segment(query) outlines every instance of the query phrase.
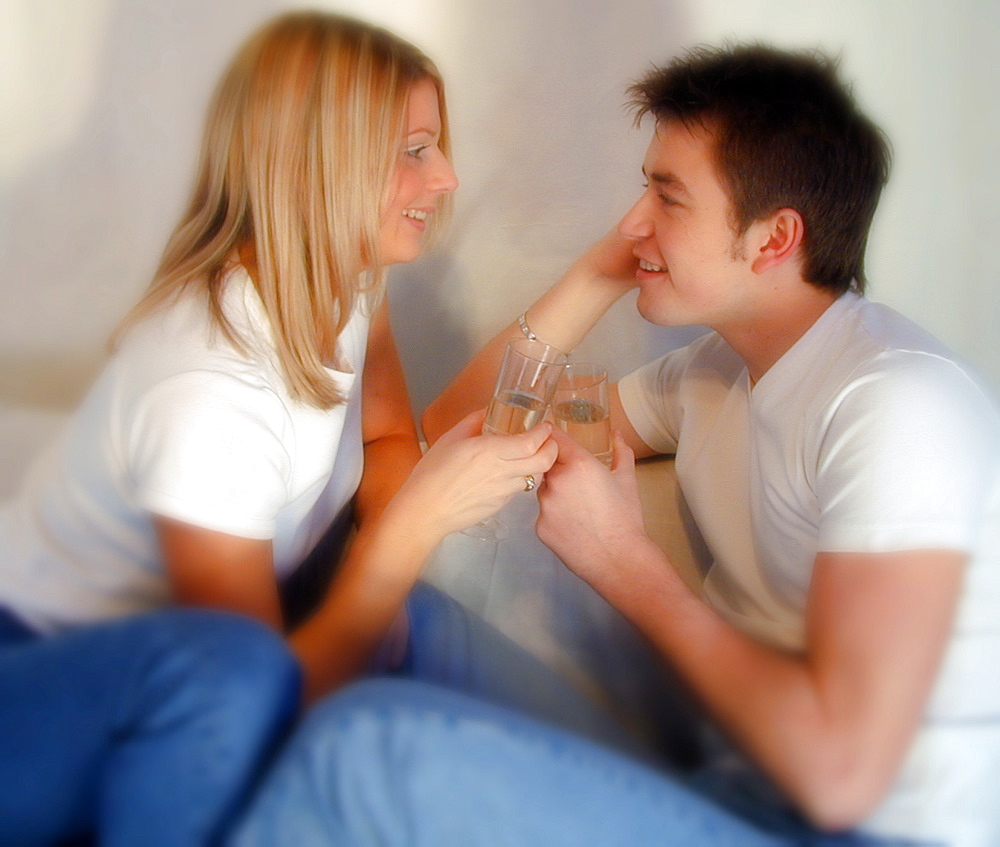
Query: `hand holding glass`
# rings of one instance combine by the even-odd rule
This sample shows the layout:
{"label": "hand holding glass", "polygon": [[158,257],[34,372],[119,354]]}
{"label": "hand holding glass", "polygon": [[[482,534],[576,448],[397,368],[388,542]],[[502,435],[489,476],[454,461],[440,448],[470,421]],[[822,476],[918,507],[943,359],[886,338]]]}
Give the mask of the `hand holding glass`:
{"label": "hand holding glass", "polygon": [[592,454],[610,468],[612,462],[612,450],[608,392],[608,380],[606,370],[597,365],[588,363],[571,363],[565,367],[552,401],[553,416],[558,426]]}
{"label": "hand holding glass", "polygon": [[[483,434],[515,435],[526,431],[541,421],[551,401],[567,360],[566,354],[543,342],[526,338],[516,338],[508,342],[483,427]],[[499,538],[500,522],[491,517],[464,532],[480,537]]]}

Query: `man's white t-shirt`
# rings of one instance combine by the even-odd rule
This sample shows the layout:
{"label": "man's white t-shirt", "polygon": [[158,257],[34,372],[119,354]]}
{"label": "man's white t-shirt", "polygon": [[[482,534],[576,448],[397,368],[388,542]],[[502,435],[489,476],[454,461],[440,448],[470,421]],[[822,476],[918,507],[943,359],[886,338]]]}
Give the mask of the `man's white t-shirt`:
{"label": "man's white t-shirt", "polygon": [[967,367],[931,336],[889,308],[848,293],[836,301],[752,389],[743,362],[715,332],[638,370],[618,384],[624,411],[641,439],[657,452],[676,453],[676,468],[683,494],[713,559],[703,584],[704,598],[731,623],[764,643],[795,652],[805,648],[805,606],[817,552],[885,552],[912,549],[947,549],[968,552],[969,562],[954,631],[922,725],[892,791],[863,828],[870,832],[971,845],[1000,844],[1000,808],[995,797],[1000,781],[1000,579],[1000,413]]}
{"label": "man's white t-shirt", "polygon": [[62,439],[36,465],[21,496],[0,508],[0,602],[41,632],[155,608],[169,601],[168,585],[152,520],[154,514],[240,537],[272,540],[276,574],[283,577],[297,566],[354,495],[362,474],[361,384],[370,317],[358,307],[338,340],[337,368],[328,369],[347,401],[324,411],[292,398],[286,389],[266,314],[246,271],[238,269],[229,275],[222,298],[223,310],[248,350],[239,352],[210,320],[204,293],[193,292],[132,328],[77,412]]}

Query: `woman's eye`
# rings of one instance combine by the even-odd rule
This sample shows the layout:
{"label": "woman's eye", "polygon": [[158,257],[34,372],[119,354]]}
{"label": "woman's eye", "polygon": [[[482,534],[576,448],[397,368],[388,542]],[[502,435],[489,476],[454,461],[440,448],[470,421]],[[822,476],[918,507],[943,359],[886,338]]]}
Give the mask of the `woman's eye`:
{"label": "woman's eye", "polygon": [[406,149],[406,155],[415,158],[420,158],[429,145],[421,145],[413,147]]}

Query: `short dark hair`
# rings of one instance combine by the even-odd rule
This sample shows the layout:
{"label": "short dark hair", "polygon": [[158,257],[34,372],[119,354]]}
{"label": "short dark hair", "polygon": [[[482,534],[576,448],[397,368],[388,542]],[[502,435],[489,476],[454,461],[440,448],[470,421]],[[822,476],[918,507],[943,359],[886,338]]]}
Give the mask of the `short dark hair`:
{"label": "short dark hair", "polygon": [[731,199],[736,234],[743,235],[751,224],[784,207],[798,210],[805,223],[803,276],[812,284],[842,293],[852,287],[864,291],[864,255],[869,231],[881,191],[888,177],[891,153],[886,136],[857,108],[849,88],[839,80],[837,62],[816,51],[786,52],[758,43],[717,48],[699,47],[654,70],[628,89],[638,122],[648,113],[658,121],[677,119],[686,125],[699,124],[711,132],[716,141],[716,163]]}

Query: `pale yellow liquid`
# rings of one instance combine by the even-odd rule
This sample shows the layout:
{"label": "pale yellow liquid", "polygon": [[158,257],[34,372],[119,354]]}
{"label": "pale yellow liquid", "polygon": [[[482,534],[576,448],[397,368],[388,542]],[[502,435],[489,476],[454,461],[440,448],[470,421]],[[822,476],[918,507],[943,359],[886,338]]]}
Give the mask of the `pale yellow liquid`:
{"label": "pale yellow liquid", "polygon": [[495,395],[491,401],[483,427],[483,432],[487,434],[503,434],[514,435],[525,431],[539,422],[545,410],[545,404],[541,398],[526,392],[508,390]]}
{"label": "pale yellow liquid", "polygon": [[577,442],[607,465],[611,465],[612,458],[610,417],[607,409],[588,400],[577,398],[556,403],[553,407],[553,414],[558,425]]}

